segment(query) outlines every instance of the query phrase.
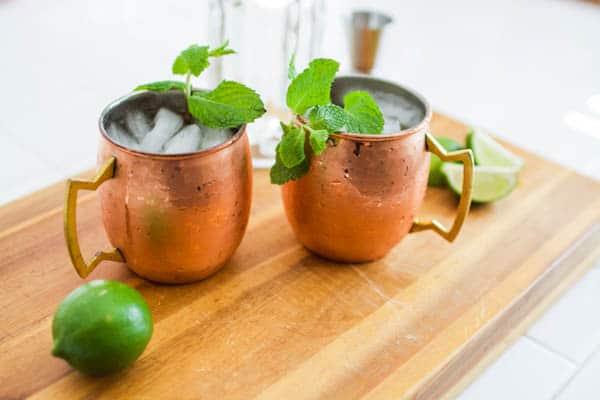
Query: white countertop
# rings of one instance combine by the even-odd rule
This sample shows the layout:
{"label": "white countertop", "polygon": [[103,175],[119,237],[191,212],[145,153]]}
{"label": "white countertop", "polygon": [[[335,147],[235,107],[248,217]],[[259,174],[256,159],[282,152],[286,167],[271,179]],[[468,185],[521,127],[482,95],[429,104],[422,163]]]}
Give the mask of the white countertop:
{"label": "white countertop", "polygon": [[[328,1],[330,13],[323,54],[341,60],[343,68],[348,69],[347,44],[342,38],[342,6],[380,9],[391,14],[396,22],[386,29],[374,74],[403,83],[420,91],[438,111],[489,129],[502,138],[600,180],[600,6],[578,1],[555,0],[489,1],[462,0],[452,1]],[[97,119],[102,108],[111,100],[130,91],[137,83],[169,78],[170,61],[184,45],[205,41],[203,2],[189,0],[174,2],[144,1],[0,0],[0,139],[4,156],[0,158],[0,205],[93,166],[98,138]],[[600,318],[589,319],[600,307],[600,271],[597,266],[464,393],[461,399],[575,399],[596,398],[600,368]]]}

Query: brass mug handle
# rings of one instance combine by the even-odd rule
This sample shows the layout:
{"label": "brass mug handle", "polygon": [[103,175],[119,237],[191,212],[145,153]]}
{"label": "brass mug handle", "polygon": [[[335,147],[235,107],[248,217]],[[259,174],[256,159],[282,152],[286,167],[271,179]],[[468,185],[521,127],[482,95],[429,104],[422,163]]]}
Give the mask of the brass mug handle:
{"label": "brass mug handle", "polygon": [[438,156],[443,161],[460,161],[464,164],[463,173],[463,182],[457,214],[452,225],[449,229],[445,227],[437,220],[425,221],[421,221],[417,218],[413,223],[410,232],[417,232],[425,230],[433,230],[448,241],[452,242],[457,236],[462,227],[470,208],[472,197],[473,175],[473,170],[474,166],[473,155],[470,149],[466,149],[449,152],[430,134],[426,133],[426,146],[427,150]]}
{"label": "brass mug handle", "polygon": [[101,261],[107,260],[120,262],[124,262],[124,258],[121,252],[116,248],[108,252],[99,251],[86,263],[82,255],[77,234],[76,212],[77,200],[77,194],[79,190],[95,190],[104,182],[114,177],[116,161],[116,157],[110,157],[100,169],[97,175],[91,180],[84,180],[68,179],[67,183],[64,213],[64,233],[68,251],[72,264],[80,277],[85,278],[90,274]]}

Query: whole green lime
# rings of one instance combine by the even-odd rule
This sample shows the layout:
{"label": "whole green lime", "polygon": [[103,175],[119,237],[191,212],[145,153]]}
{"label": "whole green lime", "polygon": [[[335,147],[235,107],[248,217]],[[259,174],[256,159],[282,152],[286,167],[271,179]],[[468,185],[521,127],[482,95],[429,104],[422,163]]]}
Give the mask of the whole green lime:
{"label": "whole green lime", "polygon": [[[446,183],[446,179],[445,175],[441,172],[441,168],[443,163],[439,157],[434,154],[431,154],[430,163],[430,167],[428,181],[428,186],[444,186]],[[436,140],[448,151],[453,151],[458,150],[464,148],[461,144],[450,138],[444,137],[436,137]]]}
{"label": "whole green lime", "polygon": [[60,304],[53,320],[52,331],[54,342],[52,354],[65,360],[74,368],[88,375],[104,375],[122,370],[130,365],[141,355],[152,335],[153,327],[150,310],[143,297],[135,290],[120,282],[105,280],[95,280],[81,286],[70,293]]}

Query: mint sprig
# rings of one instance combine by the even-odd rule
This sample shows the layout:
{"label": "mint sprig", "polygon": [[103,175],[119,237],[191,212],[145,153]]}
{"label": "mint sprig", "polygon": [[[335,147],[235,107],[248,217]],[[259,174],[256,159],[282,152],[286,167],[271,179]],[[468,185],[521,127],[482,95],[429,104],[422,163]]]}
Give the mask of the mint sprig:
{"label": "mint sprig", "polygon": [[328,104],[321,106],[316,106],[312,108],[308,116],[311,126],[312,126],[318,129],[324,129],[330,132],[342,131],[346,127],[347,117],[345,110],[337,105],[333,104]]}
{"label": "mint sprig", "polygon": [[329,137],[329,132],[324,129],[314,130],[307,126],[305,128],[310,131],[309,142],[312,150],[315,155],[319,155],[325,150],[327,141]]}
{"label": "mint sprig", "polygon": [[208,46],[191,45],[180,53],[175,60],[172,66],[172,73],[175,74],[182,75],[191,74],[197,77],[210,65],[208,58],[209,57]]}
{"label": "mint sprig", "polygon": [[135,88],[134,91],[145,90],[149,90],[153,91],[162,92],[168,91],[174,89],[185,90],[185,83],[178,81],[166,80],[168,81],[159,81],[140,85]]}
{"label": "mint sprig", "polygon": [[190,96],[188,96],[188,107],[191,114],[206,126],[216,128],[233,128],[254,120],[264,114],[265,110],[259,95],[253,90],[239,83],[232,81],[222,81],[215,89],[209,92],[195,92]]}
{"label": "mint sprig", "polygon": [[383,116],[377,104],[373,98],[368,92],[362,91],[355,91],[347,94],[344,98],[344,109],[346,116],[346,123],[345,127],[348,132],[361,133],[382,133],[384,122]]}
{"label": "mint sprig", "polygon": [[264,105],[258,94],[253,90],[240,83],[232,81],[222,81],[213,91],[192,91],[191,82],[191,76],[198,77],[204,70],[210,66],[210,58],[219,57],[236,53],[228,47],[228,40],[222,45],[212,50],[207,46],[191,45],[180,53],[172,64],[172,73],[179,75],[185,75],[185,82],[175,81],[159,81],[138,86],[134,90],[148,90],[162,92],[173,90],[181,90],[185,93],[190,114],[205,126],[216,128],[234,128],[253,121],[263,115],[265,111]]}
{"label": "mint sprig", "polygon": [[303,115],[308,108],[317,105],[324,105],[330,103],[330,94],[331,86],[340,65],[337,61],[329,59],[316,59],[310,62],[308,67],[294,78],[288,88],[286,98],[288,107],[296,114]]}
{"label": "mint sprig", "polygon": [[279,146],[279,153],[281,161],[286,168],[292,168],[304,161],[306,157],[304,149],[306,136],[304,131],[301,127],[297,127],[291,124],[287,125],[281,122],[280,124],[284,133]]}
{"label": "mint sprig", "polygon": [[309,171],[311,157],[320,155],[326,148],[330,133],[339,132],[346,132],[366,134],[381,134],[384,123],[383,116],[376,102],[368,92],[357,91],[346,94],[343,107],[331,103],[331,87],[340,64],[336,61],[329,59],[316,59],[310,62],[309,66],[298,75],[296,71],[294,56],[292,56],[288,69],[288,76],[291,82],[288,88],[286,99],[288,106],[297,117],[289,124],[281,123],[283,134],[280,142],[276,149],[276,163],[271,169],[270,177],[273,184],[282,184],[301,178]]}
{"label": "mint sprig", "polygon": [[230,41],[225,41],[225,43],[219,47],[215,49],[209,51],[208,54],[209,57],[218,57],[231,54],[237,53],[233,50],[228,48],[229,42]]}
{"label": "mint sprig", "polygon": [[289,80],[293,80],[296,78],[297,74],[297,72],[295,66],[295,53],[293,53],[290,59],[289,65],[288,68],[288,78]]}
{"label": "mint sprig", "polygon": [[302,176],[306,174],[309,170],[310,166],[310,162],[309,158],[305,158],[301,163],[291,168],[286,167],[282,162],[279,147],[277,147],[276,152],[276,160],[274,165],[270,171],[270,175],[271,183],[281,185],[285,184],[289,181],[297,179]]}

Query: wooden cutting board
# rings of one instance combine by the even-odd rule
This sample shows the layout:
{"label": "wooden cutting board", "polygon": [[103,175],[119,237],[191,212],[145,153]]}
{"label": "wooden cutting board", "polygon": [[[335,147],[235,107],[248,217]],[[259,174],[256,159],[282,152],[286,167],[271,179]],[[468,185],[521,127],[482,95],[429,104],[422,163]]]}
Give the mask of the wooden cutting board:
{"label": "wooden cutting board", "polygon": [[[563,287],[600,256],[600,184],[514,147],[526,161],[519,186],[511,196],[493,205],[474,207],[457,241],[450,245],[430,231],[407,236],[385,259],[366,265],[345,265],[328,262],[307,252],[294,238],[284,216],[277,187],[269,185],[267,172],[256,172],[251,222],[242,244],[228,265],[213,277],[197,284],[177,286],[158,285],[142,280],[117,263],[102,264],[89,279],[119,279],[138,289],[150,304],[155,324],[154,334],[145,352],[132,368],[119,375],[92,380],[72,370],[65,362],[50,356],[52,315],[63,297],[82,282],[71,267],[64,243],[62,227],[63,184],[55,185],[0,209],[0,398],[104,398],[185,399],[250,398],[279,399],[304,398],[435,399],[450,395],[486,363]],[[100,220],[96,194],[88,192],[80,196],[79,227],[85,254],[108,247]],[[448,190],[430,189],[421,214],[440,216],[448,222],[454,214],[457,200]],[[432,127],[433,134],[463,138],[467,128],[457,122],[436,114]]]}

